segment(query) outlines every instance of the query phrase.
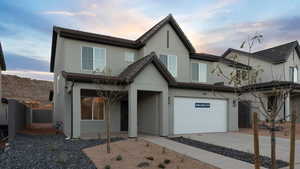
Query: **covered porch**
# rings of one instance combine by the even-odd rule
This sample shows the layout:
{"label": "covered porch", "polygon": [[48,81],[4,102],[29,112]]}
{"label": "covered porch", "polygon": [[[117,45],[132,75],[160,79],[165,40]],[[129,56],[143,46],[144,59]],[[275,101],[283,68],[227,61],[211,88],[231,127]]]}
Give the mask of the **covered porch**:
{"label": "covered porch", "polygon": [[[166,118],[167,113],[162,112],[167,112],[168,96],[165,91],[152,89],[145,90],[135,87],[129,86],[124,89],[122,98],[111,106],[111,132],[114,134],[126,134],[130,137],[137,137],[139,134],[144,135],[153,135],[164,136],[168,135],[168,124],[164,124],[169,121]],[[105,136],[106,129],[105,112],[105,107],[103,99],[97,95],[97,90],[99,90],[95,84],[83,84],[75,83],[71,94],[73,99],[73,115],[70,114],[72,121],[72,133],[74,138],[80,138],[103,137]],[[111,86],[107,86],[106,90],[118,90]]]}

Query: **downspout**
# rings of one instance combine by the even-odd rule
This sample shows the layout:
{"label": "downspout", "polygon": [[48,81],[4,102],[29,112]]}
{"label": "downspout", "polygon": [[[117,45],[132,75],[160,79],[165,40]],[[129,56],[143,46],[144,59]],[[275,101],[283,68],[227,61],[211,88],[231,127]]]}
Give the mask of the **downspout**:
{"label": "downspout", "polygon": [[72,81],[71,90],[71,139],[73,139],[73,93],[74,81]]}

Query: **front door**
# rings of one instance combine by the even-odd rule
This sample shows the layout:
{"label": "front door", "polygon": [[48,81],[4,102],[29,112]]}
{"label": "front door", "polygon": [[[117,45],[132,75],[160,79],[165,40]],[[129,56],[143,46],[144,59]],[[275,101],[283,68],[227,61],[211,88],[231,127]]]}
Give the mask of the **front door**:
{"label": "front door", "polygon": [[121,104],[121,131],[128,131],[128,101],[122,101]]}

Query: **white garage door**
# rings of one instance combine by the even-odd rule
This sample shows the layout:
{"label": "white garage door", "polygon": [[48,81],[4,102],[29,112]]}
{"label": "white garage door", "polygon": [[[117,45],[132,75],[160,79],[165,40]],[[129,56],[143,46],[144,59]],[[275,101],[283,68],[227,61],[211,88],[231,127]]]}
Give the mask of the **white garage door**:
{"label": "white garage door", "polygon": [[227,132],[227,100],[210,99],[190,98],[178,97],[174,97],[174,134],[202,133],[215,132]]}

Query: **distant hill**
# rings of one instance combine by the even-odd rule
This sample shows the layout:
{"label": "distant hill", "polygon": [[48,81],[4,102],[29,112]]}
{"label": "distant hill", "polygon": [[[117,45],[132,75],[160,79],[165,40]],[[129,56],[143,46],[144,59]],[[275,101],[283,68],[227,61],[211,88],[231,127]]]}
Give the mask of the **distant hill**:
{"label": "distant hill", "polygon": [[40,102],[42,106],[43,105],[49,104],[51,102],[47,99],[49,98],[49,93],[53,88],[53,82],[48,81],[38,80],[27,78],[25,78],[13,75],[8,75],[2,74],[2,97],[4,98],[11,99],[15,99],[21,101],[31,101]]}

